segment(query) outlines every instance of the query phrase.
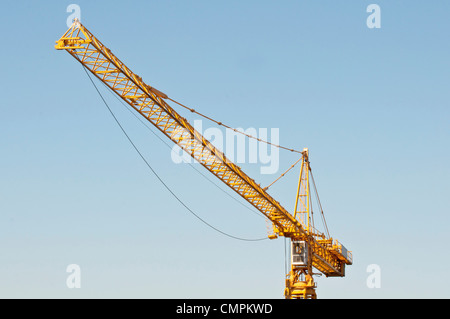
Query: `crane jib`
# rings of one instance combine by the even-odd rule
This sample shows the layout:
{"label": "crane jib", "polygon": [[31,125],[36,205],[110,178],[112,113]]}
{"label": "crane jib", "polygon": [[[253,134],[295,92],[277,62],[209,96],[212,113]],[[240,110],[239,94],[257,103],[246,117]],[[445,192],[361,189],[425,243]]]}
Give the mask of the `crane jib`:
{"label": "crane jib", "polygon": [[[164,100],[167,96],[163,93],[144,83],[141,78],[133,72],[83,26],[78,21],[57,42],[55,48],[59,50],[66,50],[93,74],[174,142],[245,199],[274,223],[274,229],[278,234],[286,236],[297,236],[305,233],[302,226],[280,203],[276,201],[253,180],[248,176],[236,165],[226,158],[224,154],[216,148],[199,133],[194,129],[192,125],[169,106]],[[179,134],[181,130],[189,134]]]}
{"label": "crane jib", "polygon": [[[179,146],[214,175],[248,202],[271,221],[275,234],[290,238],[297,243],[297,247],[307,247],[308,255],[304,257],[308,265],[306,269],[298,263],[297,268],[293,266],[289,281],[286,281],[285,296],[315,297],[315,286],[312,277],[312,266],[328,276],[345,276],[345,265],[351,265],[353,261],[352,253],[337,241],[319,234],[310,229],[309,223],[303,222],[297,217],[297,202],[294,216],[290,213],[263,188],[246,174],[203,136],[184,118],[177,113],[165,100],[169,97],[164,93],[143,82],[142,78],[134,73],[77,20],[73,24],[67,31],[56,43],[55,48],[59,50],[65,50],[116,94],[172,141]],[[299,182],[298,203],[308,196],[300,192],[302,182],[309,183],[308,179],[303,180],[305,172],[310,172],[307,150],[303,155],[301,176]],[[306,277],[303,281],[299,279],[298,274]],[[277,238],[271,234],[269,238]]]}

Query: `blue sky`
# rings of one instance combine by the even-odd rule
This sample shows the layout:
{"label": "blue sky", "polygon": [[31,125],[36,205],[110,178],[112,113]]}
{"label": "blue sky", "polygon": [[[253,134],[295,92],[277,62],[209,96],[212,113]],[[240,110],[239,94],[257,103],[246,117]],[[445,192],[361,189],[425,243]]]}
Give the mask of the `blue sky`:
{"label": "blue sky", "polygon": [[[309,148],[312,168],[331,235],[353,251],[354,261],[345,278],[317,278],[320,298],[449,298],[447,269],[450,259],[447,251],[449,216],[449,159],[450,45],[448,41],[450,3],[446,1],[245,1],[76,1],[13,1],[0,14],[3,44],[0,54],[1,64],[0,169],[0,297],[89,298],[283,298],[284,280],[284,241],[240,242],[223,236],[198,221],[173,199],[139,158],[108,113],[79,64],[65,52],[54,50],[54,43],[66,30],[67,6],[73,2],[80,6],[82,23],[148,84],[216,119],[235,127],[279,128],[281,144],[300,149]],[[266,236],[266,222],[220,191],[188,166],[172,163],[169,149],[136,120],[104,89],[104,95],[128,132],[157,172],[192,209],[213,225],[235,236],[255,238]],[[270,193],[288,209],[293,211],[298,171],[293,171],[270,189]],[[381,7],[381,29],[368,29],[366,7],[373,2]],[[68,264],[78,264],[81,269],[81,289],[68,289],[66,283]],[[378,264],[381,270],[381,288],[371,289],[366,286],[367,265]],[[248,164],[241,167],[264,186],[279,176],[258,174],[258,166]],[[280,152],[280,174],[298,159],[292,153]]]}

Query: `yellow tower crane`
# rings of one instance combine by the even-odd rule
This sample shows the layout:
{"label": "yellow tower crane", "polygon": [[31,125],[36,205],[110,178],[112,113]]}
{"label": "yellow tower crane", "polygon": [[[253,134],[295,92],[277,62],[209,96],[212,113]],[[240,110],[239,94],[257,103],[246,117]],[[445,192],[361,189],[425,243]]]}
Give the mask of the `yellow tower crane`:
{"label": "yellow tower crane", "polygon": [[280,203],[267,193],[267,188],[263,188],[247,175],[204,137],[184,118],[179,115],[165,100],[172,100],[165,94],[143,82],[142,78],[135,74],[77,20],[56,43],[56,50],[65,50],[123,100],[170,139],[201,164],[209,171],[253,206],[271,222],[273,232],[268,236],[271,240],[281,236],[291,239],[291,269],[285,280],[286,284],[284,294],[285,298],[316,298],[316,284],[313,279],[313,268],[328,277],[345,277],[345,265],[352,265],[352,253],[336,240],[316,230],[312,222],[310,196],[310,187],[311,171],[308,150],[304,149],[302,153],[301,166],[294,214],[289,213]]}

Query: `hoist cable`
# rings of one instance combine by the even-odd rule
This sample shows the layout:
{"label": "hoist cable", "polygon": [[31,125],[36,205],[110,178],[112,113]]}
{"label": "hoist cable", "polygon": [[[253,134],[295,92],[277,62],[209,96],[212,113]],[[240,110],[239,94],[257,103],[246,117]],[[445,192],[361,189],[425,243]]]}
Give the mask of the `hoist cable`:
{"label": "hoist cable", "polygon": [[[267,217],[245,205],[245,204],[241,202],[223,189],[214,182],[208,177],[199,170],[191,163],[187,163],[190,167],[221,191],[239,204],[247,209],[254,214],[261,218],[267,219]],[[138,116],[129,106],[128,104],[127,104],[115,94],[109,90],[108,90],[131,114],[148,130],[157,138],[167,147],[173,152],[172,146],[170,145],[149,127],[142,119],[142,117]],[[101,82],[106,89],[110,89],[102,82]]]}
{"label": "hoist cable", "polygon": [[123,127],[118,120],[114,113],[111,109],[101,93],[93,80],[85,68],[83,66],[83,69],[87,75],[94,87],[117,124],[132,146],[139,155],[144,162],[151,171],[163,185],[180,204],[186,208],[189,212],[206,225],[218,232],[226,236],[237,240],[246,241],[259,241],[269,239],[266,237],[262,238],[252,239],[243,238],[231,235],[215,227],[207,222],[198,215],[183,202],[171,189],[162,179],[152,167],[148,162],[128,135]]}

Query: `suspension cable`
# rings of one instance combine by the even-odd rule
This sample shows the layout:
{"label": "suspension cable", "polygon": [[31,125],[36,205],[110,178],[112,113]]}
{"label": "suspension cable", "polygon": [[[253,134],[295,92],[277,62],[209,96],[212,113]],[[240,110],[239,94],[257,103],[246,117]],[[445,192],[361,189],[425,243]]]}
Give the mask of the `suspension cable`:
{"label": "suspension cable", "polygon": [[235,132],[246,136],[249,138],[254,139],[260,142],[265,143],[272,146],[292,152],[298,153],[302,154],[302,151],[297,150],[272,143],[267,141],[253,136],[231,127],[230,126],[223,123],[215,120],[210,117],[203,114],[199,112],[194,109],[184,105],[181,103],[176,101],[169,97],[165,96],[167,99],[198,115],[202,117],[219,125],[234,131]]}
{"label": "suspension cable", "polygon": [[299,159],[288,169],[275,180],[270,184],[264,188],[264,192],[265,191],[270,187],[276,182],[280,179],[293,168],[294,168],[297,163],[301,160],[302,160],[302,157],[299,158],[301,159]]}
{"label": "suspension cable", "polygon": [[319,196],[314,179],[311,168],[310,171],[311,175],[311,179],[313,183],[313,185],[315,192],[318,204],[321,213],[321,217],[327,234],[327,238],[330,238],[329,230],[328,229],[324,214],[322,206],[320,201]]}

